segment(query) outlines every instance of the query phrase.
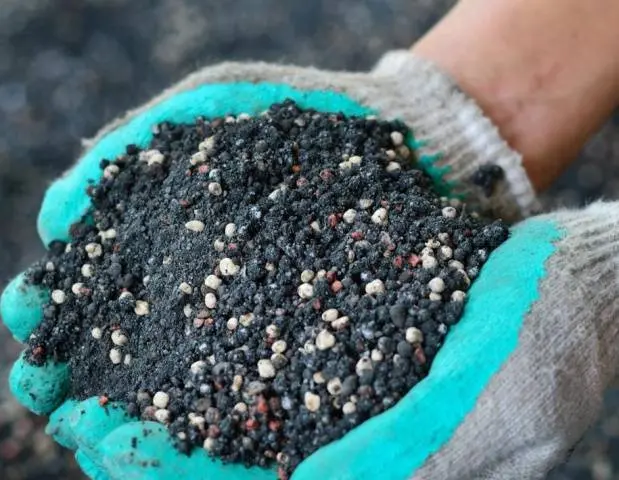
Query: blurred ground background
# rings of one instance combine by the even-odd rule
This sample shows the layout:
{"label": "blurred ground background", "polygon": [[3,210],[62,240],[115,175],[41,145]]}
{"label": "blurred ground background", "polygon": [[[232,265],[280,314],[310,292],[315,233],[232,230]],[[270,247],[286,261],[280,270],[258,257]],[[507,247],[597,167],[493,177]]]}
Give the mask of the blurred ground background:
{"label": "blurred ground background", "polygon": [[[446,12],[453,0],[115,0],[1,0],[0,5],[0,219],[0,287],[43,252],[35,231],[35,216],[46,185],[72,163],[80,148],[80,139],[91,136],[99,127],[125,110],[144,101],[194,68],[226,59],[280,61],[327,68],[360,70],[369,68],[386,49],[408,46]],[[42,432],[43,422],[29,415],[10,398],[5,386],[9,365],[20,349],[0,326],[0,478],[7,480],[82,479],[69,453],[55,446]],[[619,197],[619,120],[609,123],[547,197],[548,204],[575,205],[600,196],[611,198]],[[608,393],[606,412],[579,446],[568,463],[551,474],[550,479],[619,479],[619,388]]]}

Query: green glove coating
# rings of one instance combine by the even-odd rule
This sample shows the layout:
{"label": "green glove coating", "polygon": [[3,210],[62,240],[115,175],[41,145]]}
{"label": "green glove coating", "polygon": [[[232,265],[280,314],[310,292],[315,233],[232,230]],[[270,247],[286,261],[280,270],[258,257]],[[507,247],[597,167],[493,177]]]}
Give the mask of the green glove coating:
{"label": "green glove coating", "polygon": [[78,401],[69,399],[64,401],[50,416],[48,425],[46,426],[45,431],[48,435],[52,436],[56,442],[68,449],[75,450],[79,447],[78,446],[74,438],[69,421],[69,416],[73,410],[79,403]]}
{"label": "green glove coating", "polygon": [[105,436],[118,427],[128,422],[132,419],[126,412],[123,406],[116,402],[108,404],[102,407],[99,403],[99,398],[92,397],[77,404],[71,413],[68,418],[70,427],[76,442],[83,453],[92,457],[93,452],[97,443],[102,440]]}
{"label": "green glove coating", "polygon": [[69,387],[69,369],[67,364],[49,361],[40,367],[29,364],[22,355],[14,364],[9,375],[9,386],[11,391],[20,403],[33,412],[40,415],[49,414],[63,402]]}
{"label": "green glove coating", "polygon": [[23,343],[27,341],[30,335],[40,323],[42,319],[42,307],[49,299],[49,292],[38,286],[27,285],[24,281],[24,275],[20,274],[9,283],[4,291],[0,300],[0,314],[4,323],[16,340]]}
{"label": "green glove coating", "polygon": [[203,449],[194,449],[189,456],[183,454],[172,445],[168,431],[164,426],[154,422],[133,422],[120,427],[107,436],[97,447],[97,451],[111,480],[149,480],[178,478],[183,479],[227,480],[275,480],[275,472],[255,467],[247,468],[238,464],[225,464],[209,457]]}
{"label": "green glove coating", "polygon": [[75,455],[76,461],[82,470],[90,479],[95,480],[109,480],[110,478],[105,471],[90,459],[82,450],[78,450]]}

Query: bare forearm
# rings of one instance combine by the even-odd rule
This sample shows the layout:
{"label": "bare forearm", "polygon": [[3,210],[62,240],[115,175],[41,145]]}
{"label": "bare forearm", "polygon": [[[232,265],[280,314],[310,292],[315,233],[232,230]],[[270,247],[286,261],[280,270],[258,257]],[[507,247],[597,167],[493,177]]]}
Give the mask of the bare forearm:
{"label": "bare forearm", "polygon": [[611,0],[462,0],[440,23],[413,47],[414,52],[433,61],[449,73],[469,95],[475,98],[485,112],[498,126],[504,138],[523,155],[525,166],[537,190],[545,188],[575,156],[586,140],[608,117],[619,101],[619,2]]}

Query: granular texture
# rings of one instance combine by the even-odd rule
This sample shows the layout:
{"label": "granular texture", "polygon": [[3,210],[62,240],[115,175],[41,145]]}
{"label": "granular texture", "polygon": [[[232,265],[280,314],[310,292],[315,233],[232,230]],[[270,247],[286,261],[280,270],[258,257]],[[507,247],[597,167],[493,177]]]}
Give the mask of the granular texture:
{"label": "granular texture", "polygon": [[93,205],[90,217],[72,227],[70,244],[54,243],[47,257],[28,272],[31,283],[46,285],[52,293],[42,323],[30,340],[29,360],[37,364],[53,358],[71,363],[73,398],[99,396],[126,402],[130,414],[167,424],[178,448],[187,451],[197,446],[224,460],[264,466],[277,462],[280,476],[285,479],[301,460],[369,418],[391,407],[425,376],[450,327],[459,320],[468,288],[491,251],[508,237],[507,227],[498,221],[489,223],[467,213],[464,204],[437,196],[428,177],[414,166],[414,159],[405,142],[408,132],[403,123],[304,111],[289,100],[256,117],[244,116],[197,120],[193,125],[162,124],[154,127],[154,138],[146,151],[129,144],[123,156],[102,161],[103,179],[87,189]]}
{"label": "granular texture", "polygon": [[504,179],[505,173],[503,169],[498,165],[487,164],[481,166],[475,171],[471,177],[471,182],[481,188],[486,196],[487,197],[492,196],[498,183]]}

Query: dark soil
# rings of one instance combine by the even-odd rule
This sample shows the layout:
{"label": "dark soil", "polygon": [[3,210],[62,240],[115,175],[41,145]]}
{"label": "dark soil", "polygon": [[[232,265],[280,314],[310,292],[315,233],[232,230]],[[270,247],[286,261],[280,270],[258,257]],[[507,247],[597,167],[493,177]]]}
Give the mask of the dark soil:
{"label": "dark soil", "polygon": [[505,173],[501,166],[488,164],[480,166],[473,174],[471,177],[471,182],[476,185],[482,188],[484,194],[488,197],[492,196],[497,184],[504,179]]}
{"label": "dark soil", "polygon": [[146,152],[129,145],[125,156],[101,161],[105,177],[87,190],[93,202],[93,217],[72,227],[72,244],[54,244],[48,257],[29,270],[29,279],[54,291],[43,322],[29,343],[29,359],[37,364],[52,358],[70,362],[72,373],[72,397],[80,399],[95,395],[126,402],[130,413],[167,424],[179,448],[187,451],[196,445],[225,460],[264,466],[276,461],[284,478],[301,460],[369,418],[392,406],[425,376],[450,326],[459,320],[466,291],[490,252],[508,237],[507,227],[499,221],[488,223],[468,214],[459,203],[437,196],[428,177],[414,167],[413,155],[401,142],[408,132],[404,124],[304,111],[288,101],[255,118],[229,117],[187,125],[162,124],[154,128],[155,138]]}

